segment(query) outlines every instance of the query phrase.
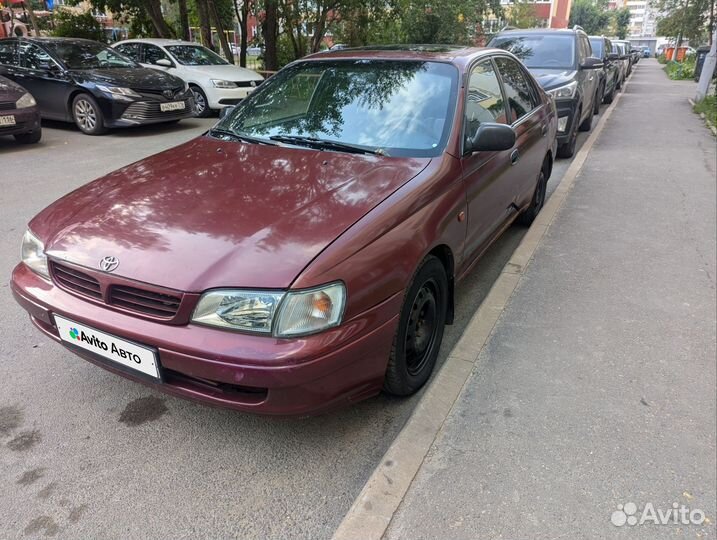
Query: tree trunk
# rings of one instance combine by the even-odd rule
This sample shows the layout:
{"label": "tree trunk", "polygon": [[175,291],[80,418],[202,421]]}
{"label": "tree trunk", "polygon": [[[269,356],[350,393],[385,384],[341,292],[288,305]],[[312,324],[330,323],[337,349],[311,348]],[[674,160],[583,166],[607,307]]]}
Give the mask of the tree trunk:
{"label": "tree trunk", "polygon": [[[37,21],[32,5],[32,0],[29,0],[24,3],[25,7],[29,16],[32,27],[32,31],[35,37],[39,37],[39,31]],[[12,13],[12,9],[10,12]]]}
{"label": "tree trunk", "polygon": [[264,56],[264,60],[265,70],[274,71],[278,69],[277,41],[278,35],[277,6],[278,8],[277,0],[265,0],[265,18],[262,24],[262,31],[264,38],[265,47]]}
{"label": "tree trunk", "polygon": [[210,16],[214,23],[224,55],[230,63],[234,64],[234,55],[228,42],[227,35],[225,34],[221,19],[214,0],[207,0]]}
{"label": "tree trunk", "polygon": [[147,0],[145,7],[146,12],[154,27],[158,37],[163,38],[170,38],[174,37],[174,33],[164,19],[162,13],[160,0]]}
{"label": "tree trunk", "polygon": [[248,40],[247,32],[248,30],[248,20],[250,8],[250,0],[242,0],[241,10],[238,5],[238,0],[233,1],[236,16],[239,23],[240,37],[240,41],[239,62],[241,67],[246,67],[246,63]]}
{"label": "tree trunk", "polygon": [[179,15],[181,32],[181,38],[187,41],[190,40],[189,21],[188,17],[187,0],[178,0]]}
{"label": "tree trunk", "polygon": [[199,20],[201,41],[204,46],[213,50],[215,49],[212,39],[211,27],[207,0],[196,0],[197,12]]}

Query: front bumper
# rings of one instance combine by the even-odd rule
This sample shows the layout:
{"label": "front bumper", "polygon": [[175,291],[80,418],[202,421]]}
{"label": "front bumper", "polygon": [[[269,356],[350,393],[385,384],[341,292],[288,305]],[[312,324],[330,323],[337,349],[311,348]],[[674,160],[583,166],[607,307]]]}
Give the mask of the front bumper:
{"label": "front bumper", "polygon": [[[40,277],[21,263],[13,271],[11,287],[15,299],[30,315],[32,321],[42,332],[80,356],[110,371],[174,395],[218,406],[256,413],[280,415],[298,415],[314,413],[346,403],[359,401],[378,393],[381,389],[400,310],[402,295],[397,294],[340,326],[316,335],[294,339],[281,339],[243,334],[193,325],[177,326],[146,320],[110,310],[78,298]],[[53,317],[54,313],[113,335],[155,348],[158,352],[162,382],[148,381],[142,374],[125,371],[122,367],[61,341]]]}
{"label": "front bumper", "polygon": [[[558,121],[557,141],[559,145],[568,142],[575,121],[580,121],[576,118],[577,112],[577,105],[578,101],[575,99],[564,99],[555,101]],[[564,129],[559,128],[564,127]]]}
{"label": "front bumper", "polygon": [[[110,128],[126,127],[167,122],[194,117],[195,113],[194,101],[190,93],[186,92],[169,99],[161,98],[157,96],[147,95],[133,101],[125,101],[113,99],[103,96],[97,100],[102,110],[105,120],[105,127]],[[184,102],[184,109],[162,112],[161,105],[169,102]]]}
{"label": "front bumper", "polygon": [[218,109],[237,104],[244,99],[256,89],[256,87],[243,87],[228,89],[218,88],[212,87],[203,88],[206,94],[209,108],[214,109]]}
{"label": "front bumper", "polygon": [[16,109],[0,110],[0,116],[13,116],[15,120],[15,125],[9,126],[0,126],[0,136],[30,133],[40,129],[41,125],[39,110],[35,106],[22,109]]}

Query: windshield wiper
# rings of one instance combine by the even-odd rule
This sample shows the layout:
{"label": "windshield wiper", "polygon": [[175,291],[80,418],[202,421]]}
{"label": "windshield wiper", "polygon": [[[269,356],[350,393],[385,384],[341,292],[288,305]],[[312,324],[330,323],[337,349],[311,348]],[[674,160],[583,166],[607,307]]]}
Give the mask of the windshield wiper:
{"label": "windshield wiper", "polygon": [[213,128],[208,131],[209,136],[214,136],[220,138],[228,138],[240,142],[244,142],[254,144],[262,144],[276,146],[276,144],[264,139],[256,138],[239,134],[229,130],[220,128]]}
{"label": "windshield wiper", "polygon": [[305,146],[321,150],[333,150],[361,154],[367,154],[385,156],[388,154],[380,148],[375,149],[367,148],[357,145],[335,141],[320,139],[315,137],[282,135],[275,135],[268,138],[275,141]]}

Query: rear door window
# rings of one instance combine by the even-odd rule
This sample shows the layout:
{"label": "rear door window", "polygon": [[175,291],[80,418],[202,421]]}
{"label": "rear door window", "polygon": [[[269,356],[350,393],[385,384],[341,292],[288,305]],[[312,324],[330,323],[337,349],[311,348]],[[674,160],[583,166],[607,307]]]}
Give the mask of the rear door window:
{"label": "rear door window", "polygon": [[51,56],[42,48],[32,43],[20,43],[21,63],[22,67],[34,70],[46,70],[55,63]]}
{"label": "rear door window", "polygon": [[141,61],[140,60],[140,43],[125,43],[115,47],[115,50],[121,54],[137,62]]}
{"label": "rear door window", "polygon": [[143,44],[144,54],[144,63],[149,64],[156,64],[157,60],[164,59],[171,61],[169,57],[160,47],[153,45],[147,44]]}

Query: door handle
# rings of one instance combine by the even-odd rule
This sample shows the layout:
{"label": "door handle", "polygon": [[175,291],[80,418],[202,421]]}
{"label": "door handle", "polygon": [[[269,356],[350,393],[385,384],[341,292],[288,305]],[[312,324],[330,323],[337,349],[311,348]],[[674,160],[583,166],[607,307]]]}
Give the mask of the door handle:
{"label": "door handle", "polygon": [[520,156],[518,149],[514,149],[510,156],[511,161],[511,165],[515,165],[519,160]]}

